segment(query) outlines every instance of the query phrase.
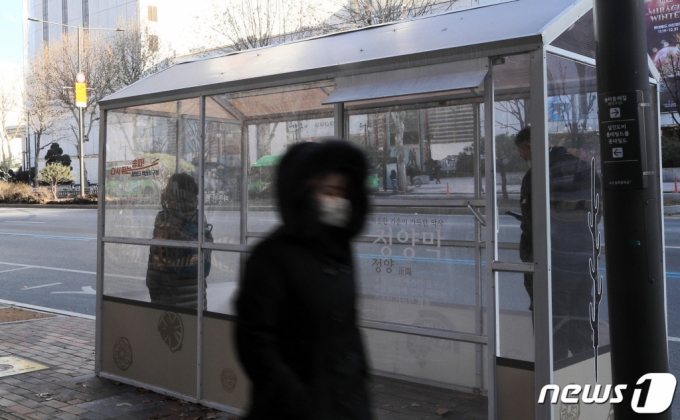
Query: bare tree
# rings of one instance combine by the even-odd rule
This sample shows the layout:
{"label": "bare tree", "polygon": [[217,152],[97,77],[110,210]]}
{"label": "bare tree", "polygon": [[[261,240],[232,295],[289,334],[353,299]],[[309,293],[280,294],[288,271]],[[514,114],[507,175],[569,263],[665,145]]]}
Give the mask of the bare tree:
{"label": "bare tree", "polygon": [[116,70],[116,84],[118,88],[126,86],[168,67],[176,54],[163,46],[157,35],[151,32],[148,26],[141,25],[137,22],[129,22],[123,27],[124,31],[116,34],[110,43]]}
{"label": "bare tree", "polygon": [[86,75],[88,100],[83,123],[85,136],[90,136],[99,118],[98,101],[117,90],[151,74],[167,66],[173,56],[161,59],[161,52],[157,37],[150,33],[148,28],[130,22],[123,32],[100,34],[94,31],[84,31],[79,48],[76,35],[68,34],[63,36],[60,42],[54,42],[45,46],[30,63],[31,69],[27,82],[29,89],[28,103],[30,119],[29,124],[36,138],[35,157],[37,162],[39,153],[53,142],[64,139],[48,136],[50,141],[42,145],[42,137],[56,133],[58,128],[65,127],[74,134],[65,138],[78,149],[78,159],[83,152],[79,150],[78,129],[78,117],[79,111],[75,104],[73,87],[78,69],[78,53],[80,48],[81,58],[81,70]]}
{"label": "bare tree", "polygon": [[[676,51],[666,55],[665,60],[657,60],[655,63],[660,75],[660,81],[665,88],[665,90],[671,98],[674,103],[679,105],[680,95],[680,83],[677,81],[680,80],[680,54]],[[675,111],[671,112],[670,113],[676,126],[680,127],[680,118],[678,115],[679,110],[676,105]]]}
{"label": "bare tree", "polygon": [[321,33],[323,29],[319,22],[317,8],[308,0],[255,0],[223,1],[213,0],[211,9],[215,11],[213,20],[206,23],[203,15],[198,18],[200,28],[197,32],[204,36],[204,44],[214,47],[216,52],[229,52],[264,47],[286,41],[304,38]]}
{"label": "bare tree", "polygon": [[390,116],[396,128],[395,137],[395,144],[397,155],[397,177],[399,187],[404,191],[407,187],[407,180],[405,163],[404,158],[404,137],[406,113],[405,111],[390,111]]}
{"label": "bare tree", "polygon": [[[118,71],[114,54],[108,42],[99,34],[84,31],[81,41],[81,68],[86,77],[88,89],[87,105],[84,110],[84,119],[83,123],[85,136],[89,136],[95,123],[99,118],[97,102],[106,96],[114,92],[119,86],[117,82]],[[47,90],[58,106],[73,117],[68,119],[66,123],[75,135],[68,140],[78,148],[78,156],[80,160],[82,152],[78,146],[78,116],[79,112],[75,102],[73,87],[78,69],[78,43],[76,37],[66,34],[62,38],[61,42],[54,42],[45,46],[42,52],[49,76],[45,81]]]}
{"label": "bare tree", "polygon": [[52,133],[56,121],[63,116],[63,112],[58,105],[55,99],[51,94],[51,85],[49,67],[46,62],[44,55],[38,54],[29,65],[28,73],[26,77],[26,107],[29,129],[33,135],[34,143],[33,152],[36,165],[41,151],[59,139],[53,138],[48,142],[43,145],[43,136],[47,136]]}
{"label": "bare tree", "polygon": [[556,75],[548,68],[548,77],[550,85],[554,88],[555,93],[560,102],[564,105],[562,112],[562,116],[564,119],[564,125],[571,138],[571,147],[576,148],[582,147],[583,133],[589,131],[587,124],[597,98],[595,92],[588,92],[586,73],[588,67],[580,65],[575,66],[578,77],[578,85],[574,85],[573,81],[569,81],[568,70],[566,66],[559,64]]}
{"label": "bare tree", "polygon": [[354,28],[369,26],[402,20],[450,10],[457,0],[346,0],[334,0],[340,10],[335,16],[340,22],[340,26]]}
{"label": "bare tree", "polygon": [[[22,92],[19,92],[17,88],[12,87],[11,84],[0,86],[0,162],[0,169],[7,171],[17,163],[18,158],[12,154],[11,141],[17,137],[21,130],[21,126],[25,121],[23,116],[21,100]],[[18,79],[15,86],[21,86]]]}

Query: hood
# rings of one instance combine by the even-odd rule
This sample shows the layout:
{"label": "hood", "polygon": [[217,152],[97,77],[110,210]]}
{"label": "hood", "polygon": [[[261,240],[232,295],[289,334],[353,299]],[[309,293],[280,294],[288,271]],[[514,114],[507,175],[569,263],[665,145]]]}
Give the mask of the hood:
{"label": "hood", "polygon": [[361,231],[368,208],[368,202],[365,181],[367,174],[367,164],[363,152],[357,147],[346,141],[336,139],[317,143],[299,143],[292,146],[282,159],[277,172],[276,191],[279,207],[287,234],[300,237],[312,237],[317,235],[321,229],[317,207],[313,197],[313,189],[309,181],[335,171],[344,174],[348,180],[348,195],[352,208],[351,220],[344,230],[349,239]]}

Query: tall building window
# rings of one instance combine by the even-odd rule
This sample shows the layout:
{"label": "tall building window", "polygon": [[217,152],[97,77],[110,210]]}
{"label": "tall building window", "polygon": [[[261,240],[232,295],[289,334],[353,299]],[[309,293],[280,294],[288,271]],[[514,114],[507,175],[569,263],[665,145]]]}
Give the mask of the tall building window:
{"label": "tall building window", "polygon": [[148,36],[148,40],[149,50],[153,52],[154,52],[158,51],[159,47],[158,42],[158,36],[156,35],[150,35]]}
{"label": "tall building window", "polygon": [[[67,25],[68,23],[68,0],[63,0],[61,1],[62,5],[62,24]],[[64,26],[62,26],[62,33],[67,35],[68,31],[68,27]]]}
{"label": "tall building window", "polygon": [[157,6],[148,6],[148,21],[152,22],[156,22],[158,21],[157,10]]}
{"label": "tall building window", "polygon": [[[48,21],[48,0],[42,0],[42,20],[44,21]],[[49,41],[49,24],[45,22],[43,22],[43,41],[46,43],[50,42]]]}
{"label": "tall building window", "polygon": [[89,27],[89,0],[82,0],[82,26],[85,27]]}

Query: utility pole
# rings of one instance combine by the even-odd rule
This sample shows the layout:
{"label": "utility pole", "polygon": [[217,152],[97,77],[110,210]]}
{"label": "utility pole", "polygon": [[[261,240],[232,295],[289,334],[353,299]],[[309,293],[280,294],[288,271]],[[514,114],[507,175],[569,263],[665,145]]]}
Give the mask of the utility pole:
{"label": "utility pole", "polygon": [[[87,182],[85,177],[84,162],[84,107],[78,106],[79,114],[79,152],[80,156],[79,158],[80,180],[80,196],[85,197],[85,186]],[[82,40],[82,28],[80,25],[78,28],[78,75],[82,74],[81,60]]]}
{"label": "utility pole", "polygon": [[[652,107],[655,102],[651,94],[646,43],[644,0],[594,0],[597,53],[597,73],[604,217],[612,376],[615,385],[626,384],[623,402],[613,405],[615,420],[626,420],[640,417],[631,404],[636,386],[646,397],[644,402],[638,400],[638,407],[654,397],[648,384],[648,393],[644,391],[645,384],[637,385],[638,380],[647,373],[668,373],[668,361],[662,232],[661,199],[659,191],[660,175],[658,133]],[[646,415],[650,419],[671,419],[670,407],[665,413]]]}

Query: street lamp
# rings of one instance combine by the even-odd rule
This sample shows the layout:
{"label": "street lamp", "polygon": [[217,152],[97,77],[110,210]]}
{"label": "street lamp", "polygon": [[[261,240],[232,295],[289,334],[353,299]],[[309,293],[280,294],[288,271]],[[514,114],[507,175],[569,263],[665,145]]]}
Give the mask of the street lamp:
{"label": "street lamp", "polygon": [[[61,23],[47,21],[29,17],[28,20],[34,22],[38,22],[63,26],[65,27],[76,28],[78,31],[78,74],[77,79],[82,77],[82,80],[76,80],[76,83],[84,83],[85,81],[81,66],[81,52],[82,48],[81,39],[83,30],[106,30],[120,32],[124,31],[124,29],[118,28],[93,28],[69,25]],[[84,159],[84,107],[86,107],[86,102],[85,105],[80,105],[76,104],[79,110],[79,151],[80,157],[79,161],[80,179],[80,195],[85,196],[85,185],[87,181],[85,178]]]}

